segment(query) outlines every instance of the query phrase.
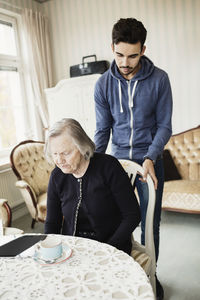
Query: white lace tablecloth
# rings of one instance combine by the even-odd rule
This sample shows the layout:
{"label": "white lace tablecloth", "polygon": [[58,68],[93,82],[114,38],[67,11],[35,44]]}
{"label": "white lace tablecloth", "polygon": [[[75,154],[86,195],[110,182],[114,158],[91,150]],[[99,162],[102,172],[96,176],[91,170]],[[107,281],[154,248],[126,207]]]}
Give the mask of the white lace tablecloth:
{"label": "white lace tablecloth", "polygon": [[[0,258],[0,299],[5,300],[30,300],[34,299],[45,300],[75,300],[84,299],[88,300],[135,299],[154,299],[152,288],[145,273],[138,263],[133,260],[133,258],[121,251],[109,245],[92,240],[82,238],[67,236],[61,236],[62,240],[73,250],[72,254],[70,258],[64,262],[56,265],[42,266],[31,257],[22,258],[18,257],[14,258]],[[2,238],[0,238],[0,244],[2,244]]]}

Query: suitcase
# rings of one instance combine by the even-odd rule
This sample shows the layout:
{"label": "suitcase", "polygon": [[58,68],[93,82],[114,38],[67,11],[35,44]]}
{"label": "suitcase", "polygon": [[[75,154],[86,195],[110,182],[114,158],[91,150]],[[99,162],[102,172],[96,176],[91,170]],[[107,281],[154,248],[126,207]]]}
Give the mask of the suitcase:
{"label": "suitcase", "polygon": [[[104,60],[100,61],[97,61],[97,59],[96,55],[88,55],[90,56],[86,56],[82,57],[82,64],[75,65],[70,67],[70,77],[76,77],[85,75],[96,74],[101,74],[105,72],[109,67],[110,66],[109,62]],[[92,57],[94,57],[94,61],[90,62],[85,62],[85,58],[86,59]]]}

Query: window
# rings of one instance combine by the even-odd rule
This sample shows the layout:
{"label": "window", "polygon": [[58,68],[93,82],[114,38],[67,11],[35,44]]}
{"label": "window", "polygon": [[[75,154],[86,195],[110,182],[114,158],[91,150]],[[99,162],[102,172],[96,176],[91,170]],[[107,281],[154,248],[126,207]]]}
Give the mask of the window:
{"label": "window", "polygon": [[27,105],[24,100],[25,91],[22,68],[22,61],[19,35],[17,19],[11,16],[9,16],[0,13],[0,125],[0,159],[10,152],[10,149],[19,142],[27,138],[27,134],[25,129],[28,125],[27,116]]}

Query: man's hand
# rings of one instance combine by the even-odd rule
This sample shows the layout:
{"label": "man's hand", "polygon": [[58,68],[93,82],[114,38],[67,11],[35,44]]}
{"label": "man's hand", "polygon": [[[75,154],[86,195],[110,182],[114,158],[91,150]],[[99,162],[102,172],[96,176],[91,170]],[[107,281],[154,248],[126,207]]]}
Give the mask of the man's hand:
{"label": "man's hand", "polygon": [[155,174],[155,171],[154,166],[152,160],[148,159],[145,159],[142,166],[144,170],[144,175],[139,179],[143,182],[146,182],[147,176],[148,173],[151,177],[154,183],[155,191],[157,188],[158,182],[157,178]]}

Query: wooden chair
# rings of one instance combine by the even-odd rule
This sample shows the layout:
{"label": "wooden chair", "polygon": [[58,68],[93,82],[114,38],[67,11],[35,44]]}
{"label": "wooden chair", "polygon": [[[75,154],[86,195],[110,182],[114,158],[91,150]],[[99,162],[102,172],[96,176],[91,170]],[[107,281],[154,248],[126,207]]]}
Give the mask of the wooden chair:
{"label": "wooden chair", "polygon": [[44,153],[44,142],[31,140],[27,140],[22,142],[15,146],[10,155],[10,160],[12,169],[18,179],[16,183],[16,187],[20,189],[21,192],[29,212],[32,218],[32,223],[31,227],[33,228],[36,221],[44,222],[46,217],[47,190],[50,174],[54,166],[48,162],[45,158]]}
{"label": "wooden chair", "polygon": [[[156,281],[155,277],[156,269],[156,262],[154,242],[153,229],[154,212],[155,204],[155,191],[153,181],[149,175],[147,177],[147,183],[149,191],[149,198],[146,217],[145,230],[145,247],[138,242],[134,240],[134,236],[132,234],[132,250],[131,255],[134,259],[136,261],[140,264],[145,271],[149,277],[155,296],[156,294]],[[144,172],[143,168],[138,164],[132,161],[121,159],[123,160],[119,160],[121,164],[130,177],[131,183],[134,186],[135,179],[137,174],[142,175]]]}

